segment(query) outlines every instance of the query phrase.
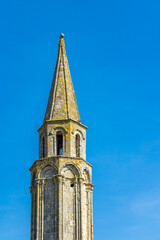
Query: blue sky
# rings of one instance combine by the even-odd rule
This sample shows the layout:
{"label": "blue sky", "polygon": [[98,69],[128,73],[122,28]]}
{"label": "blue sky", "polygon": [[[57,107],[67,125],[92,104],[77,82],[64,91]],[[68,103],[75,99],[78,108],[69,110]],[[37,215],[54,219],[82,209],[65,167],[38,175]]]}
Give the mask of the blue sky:
{"label": "blue sky", "polygon": [[29,168],[38,157],[38,136],[37,129],[42,125],[57,56],[58,41],[61,31],[65,34],[66,49],[82,123],[88,126],[87,135],[87,160],[93,165],[94,201],[94,240],[160,240],[160,118],[160,14],[160,4],[159,0],[133,1],[118,0],[106,1],[102,0],[96,1],[82,0],[78,2],[73,0],[63,1],[8,0],[1,2],[0,13],[1,27],[0,50],[0,102],[1,116],[0,120],[1,132],[0,144],[1,166],[0,228],[0,239],[11,240],[28,240],[30,235],[30,175]]}

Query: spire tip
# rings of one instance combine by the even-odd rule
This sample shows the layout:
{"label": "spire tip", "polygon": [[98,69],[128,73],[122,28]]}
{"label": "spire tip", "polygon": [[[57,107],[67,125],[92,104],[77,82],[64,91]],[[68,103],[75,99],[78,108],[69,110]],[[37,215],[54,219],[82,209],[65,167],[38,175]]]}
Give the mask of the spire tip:
{"label": "spire tip", "polygon": [[64,39],[64,34],[62,32],[60,36],[59,46],[62,45],[60,46],[65,46],[64,40],[63,37]]}
{"label": "spire tip", "polygon": [[60,39],[61,39],[65,36],[64,35],[62,32],[60,35]]}

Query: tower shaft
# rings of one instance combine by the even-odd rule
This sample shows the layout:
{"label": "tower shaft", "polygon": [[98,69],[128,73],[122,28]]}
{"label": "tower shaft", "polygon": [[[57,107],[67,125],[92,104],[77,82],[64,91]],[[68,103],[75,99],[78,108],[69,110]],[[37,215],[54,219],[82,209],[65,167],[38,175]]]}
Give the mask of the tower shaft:
{"label": "tower shaft", "polygon": [[43,126],[38,130],[39,134],[39,159],[35,161],[30,169],[31,173],[31,240],[93,240],[93,227],[92,204],[92,193],[93,189],[92,178],[92,167],[86,160],[86,131],[87,127],[81,124],[77,105],[69,68],[64,45],[63,35],[61,35],[59,46],[59,51],[52,85]]}

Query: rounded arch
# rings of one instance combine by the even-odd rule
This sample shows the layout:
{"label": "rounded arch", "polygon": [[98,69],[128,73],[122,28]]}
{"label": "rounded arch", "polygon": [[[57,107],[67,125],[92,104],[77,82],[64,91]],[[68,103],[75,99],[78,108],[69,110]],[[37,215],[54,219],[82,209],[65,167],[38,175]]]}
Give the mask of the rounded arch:
{"label": "rounded arch", "polygon": [[40,156],[41,158],[45,158],[46,156],[47,149],[46,151],[47,136],[46,131],[43,131],[40,135]]}
{"label": "rounded arch", "polygon": [[57,168],[55,166],[51,165],[47,165],[43,167],[40,172],[40,178],[51,178],[57,174]]}
{"label": "rounded arch", "polygon": [[55,127],[54,130],[56,134],[58,131],[61,131],[63,135],[67,134],[67,130],[66,132],[65,128],[61,127]]}
{"label": "rounded arch", "polygon": [[83,175],[84,181],[88,183],[89,182],[91,182],[91,179],[89,171],[86,167],[83,171]]}
{"label": "rounded arch", "polygon": [[73,133],[74,135],[79,134],[83,140],[85,139],[84,135],[82,131],[78,129],[75,129]]}
{"label": "rounded arch", "polygon": [[57,155],[63,155],[63,140],[64,136],[62,132],[61,131],[57,131],[56,134],[56,141],[57,145],[56,143],[57,147],[56,145],[57,149]]}
{"label": "rounded arch", "polygon": [[[64,155],[66,151],[66,138],[67,130],[66,132],[65,128],[61,127],[57,126],[59,127],[55,127],[53,130],[54,141],[53,148],[54,148],[53,152],[55,152],[55,155]],[[60,133],[62,134],[59,134]]]}
{"label": "rounded arch", "polygon": [[46,130],[43,130],[43,131],[39,133],[40,140],[44,137],[42,136],[46,137],[47,135],[47,134]]}
{"label": "rounded arch", "polygon": [[[77,157],[85,158],[85,139],[84,134],[81,130],[77,129],[75,129],[72,133],[74,137],[73,138],[73,146],[74,146],[73,150],[73,154],[76,158]],[[79,136],[78,140],[77,137],[77,136]]]}
{"label": "rounded arch", "polygon": [[76,157],[81,157],[81,138],[78,132],[75,136],[75,147]]}
{"label": "rounded arch", "polygon": [[78,177],[80,176],[80,172],[78,168],[77,169],[77,165],[76,167],[73,163],[66,163],[63,167],[61,171],[61,173],[64,177],[71,178]]}

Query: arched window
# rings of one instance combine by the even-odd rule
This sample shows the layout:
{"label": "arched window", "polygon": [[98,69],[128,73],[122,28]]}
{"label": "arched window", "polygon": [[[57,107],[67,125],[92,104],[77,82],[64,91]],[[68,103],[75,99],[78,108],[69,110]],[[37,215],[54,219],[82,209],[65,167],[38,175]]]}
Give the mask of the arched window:
{"label": "arched window", "polygon": [[57,140],[56,138],[57,142],[57,155],[63,155],[63,136],[61,131],[58,131],[57,134]]}
{"label": "arched window", "polygon": [[45,158],[45,137],[43,137],[42,140],[42,157]]}
{"label": "arched window", "polygon": [[80,135],[78,134],[76,134],[75,144],[76,152],[76,157],[80,157]]}

